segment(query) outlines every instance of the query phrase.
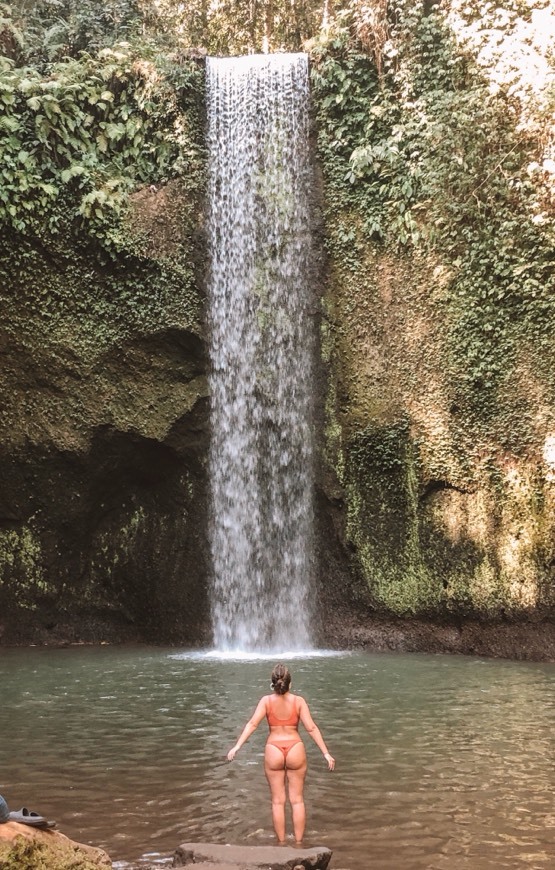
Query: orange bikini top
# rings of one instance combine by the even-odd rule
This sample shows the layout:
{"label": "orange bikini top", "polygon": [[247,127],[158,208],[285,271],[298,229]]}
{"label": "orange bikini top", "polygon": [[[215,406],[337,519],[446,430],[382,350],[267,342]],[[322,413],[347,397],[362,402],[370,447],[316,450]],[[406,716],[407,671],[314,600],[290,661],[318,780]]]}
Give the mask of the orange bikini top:
{"label": "orange bikini top", "polygon": [[273,713],[270,699],[268,702],[268,707],[266,715],[269,726],[297,726],[300,718],[299,714],[296,709],[296,704],[294,704],[294,709],[292,714],[288,717],[284,719],[279,718]]}

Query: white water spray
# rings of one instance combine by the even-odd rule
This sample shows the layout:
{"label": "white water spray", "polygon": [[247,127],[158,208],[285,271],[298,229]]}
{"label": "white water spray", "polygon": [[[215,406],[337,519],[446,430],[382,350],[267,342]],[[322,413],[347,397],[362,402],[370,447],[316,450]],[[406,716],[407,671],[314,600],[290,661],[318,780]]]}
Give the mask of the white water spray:
{"label": "white water spray", "polygon": [[211,417],[210,477],[211,483],[211,543],[213,574],[212,609],[215,645],[219,650],[271,651],[311,648],[309,608],[313,568],[313,476],[312,391],[313,321],[310,310],[309,276],[311,252],[309,201],[310,171],[308,152],[308,59],[303,53],[208,60],[209,232],[211,259],[209,294]]}

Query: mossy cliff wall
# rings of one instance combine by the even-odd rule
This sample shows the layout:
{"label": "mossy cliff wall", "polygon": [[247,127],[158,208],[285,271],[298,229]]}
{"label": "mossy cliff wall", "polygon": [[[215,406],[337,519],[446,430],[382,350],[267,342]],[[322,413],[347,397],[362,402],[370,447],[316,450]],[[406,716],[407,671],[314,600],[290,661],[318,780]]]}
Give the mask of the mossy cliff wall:
{"label": "mossy cliff wall", "polygon": [[[185,60],[164,68],[161,60],[139,61],[128,45],[95,60],[49,66],[45,72],[6,68],[3,81],[10,135],[3,140],[3,233],[0,245],[0,385],[3,409],[0,421],[0,627],[3,642],[199,638],[206,632],[206,483],[204,460],[208,436],[203,327],[202,140],[203,76],[197,64]],[[29,165],[32,161],[43,170],[36,181]],[[43,202],[33,184],[46,186]],[[150,150],[153,138],[165,159]]]}
{"label": "mossy cliff wall", "polygon": [[[511,0],[500,9],[483,0],[420,2],[281,3],[253,5],[243,0],[208,11],[204,3],[191,3],[191,22],[179,4],[157,4],[143,20],[137,5],[129,4],[128,42],[114,45],[105,33],[89,55],[81,14],[69,18],[68,33],[77,49],[44,41],[34,18],[29,62],[16,29],[3,19],[0,101],[0,302],[1,306],[0,619],[4,641],[143,638],[199,642],[207,637],[206,452],[208,440],[203,298],[205,243],[202,227],[204,177],[202,65],[191,59],[191,44],[224,54],[255,49],[307,49],[311,55],[316,156],[321,175],[314,199],[321,208],[321,460],[318,473],[323,641],[555,656],[555,377],[553,372],[555,175],[552,88],[553,31],[548,2]],[[466,640],[465,630],[479,621],[485,629]],[[488,644],[501,625],[507,629],[503,642]],[[529,624],[537,639],[535,647],[521,629]],[[437,631],[414,631],[416,621]]]}
{"label": "mossy cliff wall", "polygon": [[[328,474],[324,482],[331,525],[338,531],[351,571],[350,601],[358,600],[358,639],[375,616],[419,617],[441,623],[543,621],[554,655],[555,577],[555,381],[552,364],[554,322],[552,164],[549,151],[553,106],[543,87],[553,73],[546,60],[553,37],[541,33],[543,8],[494,10],[487,4],[412,4],[388,3],[388,15],[369,24],[353,14],[313,46],[313,76],[319,152],[324,174],[326,242],[328,265],[321,344],[328,373],[324,451]],[[532,66],[545,73],[533,83],[525,79]],[[348,610],[353,606],[337,593],[331,602]],[[500,650],[527,655],[516,643]]]}

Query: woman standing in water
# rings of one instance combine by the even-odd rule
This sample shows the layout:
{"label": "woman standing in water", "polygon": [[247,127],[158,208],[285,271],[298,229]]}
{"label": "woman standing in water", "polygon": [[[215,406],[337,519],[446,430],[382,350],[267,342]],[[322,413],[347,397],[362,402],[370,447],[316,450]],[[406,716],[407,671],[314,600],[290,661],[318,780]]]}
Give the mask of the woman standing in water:
{"label": "woman standing in water", "polygon": [[305,748],[298,731],[299,720],[323,754],[331,771],[335,768],[335,761],[328,751],[320,731],[311,716],[307,702],[301,696],[290,694],[291,674],[285,666],[277,664],[272,673],[271,682],[273,694],[265,696],[260,700],[253,715],[244,728],[237,742],[227,755],[228,760],[232,761],[238,751],[266,716],[270,730],[265,749],[264,767],[271,793],[273,827],[280,843],[285,842],[285,818],[286,780],[292,812],[294,833],[297,844],[301,844],[304,834],[306,817],[303,793],[307,764]]}

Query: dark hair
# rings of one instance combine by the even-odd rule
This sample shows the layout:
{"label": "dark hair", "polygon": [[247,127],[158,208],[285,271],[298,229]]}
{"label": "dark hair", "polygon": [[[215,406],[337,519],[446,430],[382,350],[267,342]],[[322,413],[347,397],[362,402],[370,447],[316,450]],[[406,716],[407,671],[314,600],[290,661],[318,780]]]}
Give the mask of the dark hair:
{"label": "dark hair", "polygon": [[287,667],[281,664],[277,664],[272,671],[271,680],[271,686],[275,693],[282,695],[286,693],[289,689],[291,681],[291,675]]}

